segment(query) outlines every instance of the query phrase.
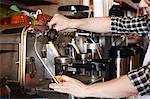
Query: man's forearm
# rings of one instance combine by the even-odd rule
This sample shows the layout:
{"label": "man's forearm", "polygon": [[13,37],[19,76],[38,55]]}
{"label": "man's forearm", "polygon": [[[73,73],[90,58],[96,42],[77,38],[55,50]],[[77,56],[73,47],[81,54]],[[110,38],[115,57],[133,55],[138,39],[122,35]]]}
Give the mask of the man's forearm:
{"label": "man's forearm", "polygon": [[137,94],[138,93],[137,91],[130,81],[127,75],[124,76],[110,81],[109,81],[102,83],[98,83],[91,85],[90,85],[86,88],[86,92],[85,90],[87,96],[90,97],[99,97],[112,98],[121,97],[125,97]]}
{"label": "man's forearm", "polygon": [[99,17],[95,18],[89,18],[76,20],[74,19],[70,20],[72,21],[70,25],[71,26],[73,27],[71,28],[76,28],[84,30],[89,31],[100,33],[106,33],[111,32],[111,18],[109,17]]}

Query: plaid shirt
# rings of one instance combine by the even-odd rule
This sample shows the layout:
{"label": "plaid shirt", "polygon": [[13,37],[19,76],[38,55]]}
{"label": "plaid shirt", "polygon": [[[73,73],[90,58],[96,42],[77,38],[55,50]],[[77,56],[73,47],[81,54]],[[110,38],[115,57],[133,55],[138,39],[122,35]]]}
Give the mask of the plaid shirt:
{"label": "plaid shirt", "polygon": [[117,33],[121,34],[120,33],[126,34],[125,33],[129,34],[140,35],[144,33],[145,34],[146,34],[150,33],[150,18],[149,20],[148,15],[143,15],[145,16],[133,17],[123,17],[125,18],[119,17],[112,17],[111,20],[112,20],[111,27],[111,32],[114,34],[119,34]]}
{"label": "plaid shirt", "polygon": [[144,66],[138,69],[136,69],[128,73],[128,76],[131,81],[135,87],[138,91],[140,95],[147,95],[145,94],[150,95],[150,63],[148,66]]}
{"label": "plaid shirt", "polygon": [[[150,18],[149,20],[148,15],[143,15],[145,16],[134,17],[130,18],[132,17],[127,17],[123,18],[119,17],[112,17],[111,20],[112,20],[111,27],[112,25],[111,29],[113,34],[123,33],[124,35],[124,33],[136,35],[147,34],[149,35],[150,33]],[[128,73],[128,76],[130,80],[133,84],[141,96],[142,95],[150,94],[150,63],[149,65],[141,67],[141,68],[134,70]]]}

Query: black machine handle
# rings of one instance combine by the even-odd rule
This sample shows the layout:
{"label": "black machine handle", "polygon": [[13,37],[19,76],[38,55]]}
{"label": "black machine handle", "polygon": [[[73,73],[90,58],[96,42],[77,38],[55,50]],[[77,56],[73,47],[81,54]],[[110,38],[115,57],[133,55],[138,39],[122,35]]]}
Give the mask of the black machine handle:
{"label": "black machine handle", "polygon": [[57,30],[52,28],[53,29],[49,29],[46,33],[45,31],[44,36],[46,36],[49,42],[50,41],[55,41],[58,36],[58,34]]}

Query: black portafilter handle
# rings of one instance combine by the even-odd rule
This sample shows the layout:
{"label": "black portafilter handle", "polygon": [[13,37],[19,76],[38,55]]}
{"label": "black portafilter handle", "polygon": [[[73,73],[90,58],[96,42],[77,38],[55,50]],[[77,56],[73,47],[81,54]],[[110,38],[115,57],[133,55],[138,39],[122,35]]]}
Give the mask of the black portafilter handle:
{"label": "black portafilter handle", "polygon": [[49,42],[50,41],[55,41],[59,34],[58,34],[57,30],[52,28],[53,29],[49,29],[46,33],[45,31],[44,36],[46,36]]}

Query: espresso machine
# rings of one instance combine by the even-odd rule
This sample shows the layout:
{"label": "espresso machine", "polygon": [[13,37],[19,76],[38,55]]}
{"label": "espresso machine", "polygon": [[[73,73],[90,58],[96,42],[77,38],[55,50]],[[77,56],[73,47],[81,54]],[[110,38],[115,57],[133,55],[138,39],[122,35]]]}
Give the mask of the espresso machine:
{"label": "espresso machine", "polygon": [[[45,97],[45,96],[49,97],[54,96],[50,94],[57,94],[56,97],[62,94],[55,93],[53,90],[49,89],[48,84],[51,82],[59,83],[55,77],[55,76],[64,74],[78,79],[82,81],[87,84],[95,83],[96,82],[100,81],[104,81],[104,78],[102,76],[103,72],[101,71],[105,70],[105,64],[99,62],[102,58],[100,50],[101,50],[101,45],[94,41],[92,37],[93,34],[89,32],[80,32],[79,30],[73,29],[66,30],[62,31],[59,31],[59,32],[54,29],[50,29],[45,25],[37,25],[34,23],[30,23],[24,27],[23,28],[21,32],[20,44],[19,51],[19,57],[18,66],[19,64],[18,73],[18,80],[22,90],[21,92],[25,94],[40,97]],[[69,97],[74,98],[70,95],[66,97]],[[67,96],[66,95],[62,95],[65,97]]]}
{"label": "espresso machine", "polygon": [[[61,31],[59,32],[54,29],[49,29],[47,28],[43,31],[37,31],[35,27],[32,24],[25,27],[24,28],[21,34],[21,42],[19,64],[20,64],[19,73],[19,80],[20,84],[25,91],[26,94],[31,95],[40,95],[40,97],[47,96],[46,92],[47,93],[51,93],[49,92],[56,94],[54,91],[48,88],[48,84],[51,82],[59,83],[55,77],[55,76],[60,75],[67,75],[75,78],[78,79],[87,84],[91,84],[97,82],[101,82],[105,80],[105,73],[107,65],[109,65],[111,61],[102,59],[101,46],[101,45],[93,40],[92,37],[93,34],[88,32],[84,33],[83,32],[81,33],[77,31],[70,31],[72,32]],[[74,98],[70,95],[66,97],[73,99]],[[48,97],[51,97],[51,94],[49,94]],[[57,96],[61,95],[59,94],[57,93]]]}

